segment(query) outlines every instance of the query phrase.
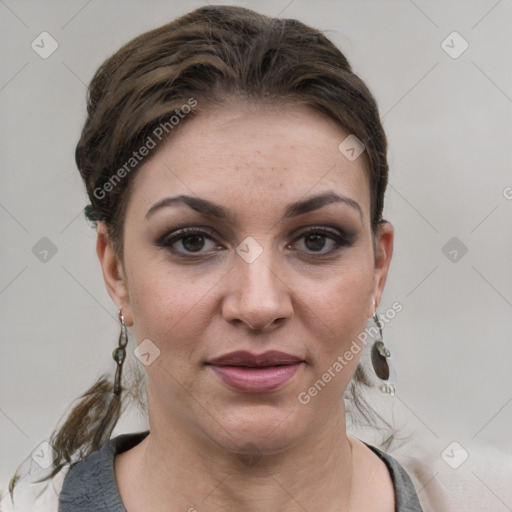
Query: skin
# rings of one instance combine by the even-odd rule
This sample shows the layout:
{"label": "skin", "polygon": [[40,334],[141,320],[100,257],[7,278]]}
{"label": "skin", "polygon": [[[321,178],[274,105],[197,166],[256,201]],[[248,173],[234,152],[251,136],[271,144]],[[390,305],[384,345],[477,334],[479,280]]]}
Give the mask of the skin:
{"label": "skin", "polygon": [[[183,123],[172,133],[173,137],[144,162],[134,177],[124,225],[124,262],[113,251],[103,222],[97,225],[97,251],[108,293],[134,330],[137,342],[150,338],[161,353],[146,369],[150,434],[142,443],[115,457],[115,473],[122,500],[129,512],[140,510],[255,511],[394,511],[393,486],[384,463],[362,443],[346,433],[343,395],[359,362],[360,352],[305,406],[296,398],[318,380],[350,346],[379,305],[392,255],[393,226],[384,222],[372,248],[369,185],[362,156],[350,162],[337,148],[347,134],[333,121],[305,106],[257,106],[233,100]],[[289,353],[306,361],[289,382],[274,392],[250,394],[230,389],[204,362],[237,349],[260,353],[273,349]],[[145,219],[149,208],[163,198],[181,194],[198,196],[230,209],[235,219],[228,220],[198,213],[184,204],[161,208]],[[340,201],[292,218],[281,220],[285,207],[291,203],[329,190],[358,202],[362,213]],[[174,241],[172,249],[157,245],[158,240],[184,226],[209,227],[212,237]],[[315,225],[353,233],[351,244],[334,251],[336,244],[328,232],[319,240],[303,234]],[[234,251],[247,236],[253,237],[264,251],[250,264]],[[195,247],[203,259],[191,259]]]}

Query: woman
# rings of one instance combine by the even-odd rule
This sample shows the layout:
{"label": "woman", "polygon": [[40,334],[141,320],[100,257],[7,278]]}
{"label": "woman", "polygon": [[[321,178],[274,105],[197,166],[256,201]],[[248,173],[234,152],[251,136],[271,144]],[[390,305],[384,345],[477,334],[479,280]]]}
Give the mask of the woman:
{"label": "woman", "polygon": [[[295,20],[272,19],[240,7],[203,7],[129,42],[99,68],[90,86],[88,115],[75,156],[91,202],[85,212],[97,227],[97,251],[108,293],[119,311],[121,335],[113,356],[118,368],[113,384],[102,377],[82,398],[50,443],[55,455],[50,476],[65,474],[59,494],[59,511],[69,511],[294,510],[390,512],[422,510],[408,474],[390,455],[347,434],[344,397],[354,382],[369,383],[360,363],[368,319],[374,319],[378,333],[382,325],[377,314],[393,252],[393,226],[381,217],[387,180],[386,140],[374,98],[341,53],[323,34]],[[134,353],[146,369],[149,431],[109,438],[120,414],[123,391],[121,373],[127,350],[126,328],[132,326],[138,346]],[[380,338],[371,349],[376,376],[385,381],[389,374],[386,348]],[[15,498],[16,477],[10,486]]]}

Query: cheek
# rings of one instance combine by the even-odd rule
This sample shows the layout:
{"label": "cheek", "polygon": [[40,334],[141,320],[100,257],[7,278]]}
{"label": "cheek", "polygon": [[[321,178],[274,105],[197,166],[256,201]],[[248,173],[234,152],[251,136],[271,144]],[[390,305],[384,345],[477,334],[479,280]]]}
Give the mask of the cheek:
{"label": "cheek", "polygon": [[309,287],[306,298],[306,304],[310,312],[310,320],[309,324],[312,328],[311,337],[317,340],[316,355],[323,365],[327,365],[349,349],[354,340],[360,345],[358,335],[365,330],[367,322],[367,315],[373,287],[373,274],[371,266],[363,261],[346,269],[338,268],[331,278],[321,285],[317,284],[313,287]]}
{"label": "cheek", "polygon": [[311,366],[311,375],[306,380],[306,385],[302,390],[302,398],[306,396],[311,398],[321,395],[317,403],[327,410],[334,410],[341,401],[359,363],[363,350],[363,342],[358,337],[366,329],[368,304],[371,300],[372,280],[367,268],[360,266],[357,271],[354,267],[350,272],[340,274],[337,279],[332,279],[326,287],[316,289],[316,294],[308,305],[312,311],[317,311],[318,315],[313,314],[307,324],[309,330]]}
{"label": "cheek", "polygon": [[208,299],[208,295],[214,288],[218,280],[209,275],[187,271],[179,272],[174,269],[166,262],[159,262],[152,265],[148,264],[132,268],[129,293],[134,319],[134,325],[137,341],[148,338],[155,342],[161,350],[178,349],[188,347],[193,344],[202,330],[207,325],[206,321],[200,321],[205,316],[204,309]]}

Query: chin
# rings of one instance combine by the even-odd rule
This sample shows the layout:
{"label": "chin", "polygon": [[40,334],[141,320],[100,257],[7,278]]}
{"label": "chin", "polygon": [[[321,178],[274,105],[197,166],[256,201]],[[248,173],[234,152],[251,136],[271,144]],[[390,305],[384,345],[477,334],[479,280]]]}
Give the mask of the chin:
{"label": "chin", "polygon": [[228,407],[217,409],[223,411],[223,415],[214,426],[214,430],[209,436],[216,444],[229,451],[236,453],[252,455],[256,453],[277,453],[298,442],[307,431],[305,418],[299,418],[300,408],[294,405],[295,409],[264,405],[245,405],[229,411]]}

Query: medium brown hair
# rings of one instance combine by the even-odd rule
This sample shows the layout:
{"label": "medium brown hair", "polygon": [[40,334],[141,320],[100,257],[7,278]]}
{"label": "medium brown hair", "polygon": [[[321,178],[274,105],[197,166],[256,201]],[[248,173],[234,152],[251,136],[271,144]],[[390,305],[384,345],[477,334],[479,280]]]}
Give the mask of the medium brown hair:
{"label": "medium brown hair", "polygon": [[[88,92],[87,117],[76,150],[76,162],[91,202],[85,209],[86,217],[94,223],[104,221],[113,247],[123,262],[123,226],[131,184],[138,166],[125,166],[157,129],[177,116],[184,123],[212,104],[222,104],[235,96],[252,102],[289,103],[307,106],[333,119],[346,132],[354,135],[366,146],[362,156],[370,185],[371,222],[372,234],[376,235],[382,216],[385,192],[388,178],[387,143],[375,99],[361,79],[355,74],[343,53],[322,33],[294,19],[271,18],[241,7],[225,6],[207,6],[195,10],[165,25],[143,34],[130,41],[102,64],[91,81]],[[119,400],[113,398],[111,382],[103,376],[83,395],[62,426],[52,434],[51,443],[57,454],[50,477],[77,456],[82,458],[108,441],[121,412]],[[364,400],[355,390],[353,383],[370,385],[360,364],[348,392],[354,405],[364,411]],[[194,108],[185,108],[191,98],[196,102]],[[159,145],[173,135],[170,129]]]}
{"label": "medium brown hair", "polygon": [[374,234],[381,218],[388,175],[387,143],[375,100],[363,81],[353,72],[346,58],[336,46],[320,32],[296,20],[271,18],[241,7],[207,6],[189,13],[163,26],[143,34],[129,42],[102,64],[90,83],[87,117],[76,151],[76,162],[86,186],[91,203],[87,211],[88,219],[105,221],[117,254],[123,256],[122,228],[129,187],[134,175],[133,171],[101,200],[93,192],[103,186],[145,142],[154,129],[176,114],[192,96],[199,104],[186,117],[192,117],[212,103],[223,103],[235,94],[248,100],[279,101],[290,100],[298,104],[304,104],[332,118],[346,131],[361,140],[367,149],[363,154],[370,182],[371,224]]}

